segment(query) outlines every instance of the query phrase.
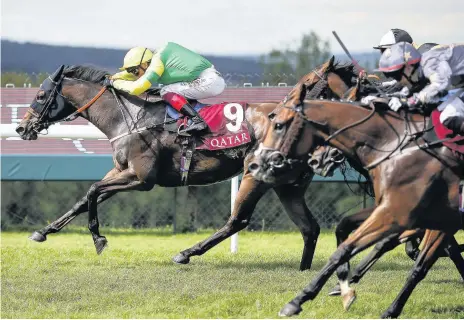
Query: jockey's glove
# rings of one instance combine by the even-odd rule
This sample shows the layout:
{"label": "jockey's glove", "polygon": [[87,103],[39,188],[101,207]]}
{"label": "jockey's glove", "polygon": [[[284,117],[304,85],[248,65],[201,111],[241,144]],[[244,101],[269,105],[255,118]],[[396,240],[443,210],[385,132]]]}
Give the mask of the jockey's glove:
{"label": "jockey's glove", "polygon": [[404,86],[400,91],[397,91],[392,93],[388,93],[387,96],[392,97],[405,98],[409,95],[410,91],[409,91],[408,87]]}
{"label": "jockey's glove", "polygon": [[372,100],[377,99],[377,97],[372,95],[368,95],[370,96],[363,97],[360,101],[361,105],[367,105],[365,106],[369,105]]}
{"label": "jockey's glove", "polygon": [[397,97],[393,97],[389,100],[388,104],[389,108],[394,111],[397,112],[402,107],[406,105],[405,100],[401,99]]}
{"label": "jockey's glove", "polygon": [[409,109],[417,109],[421,104],[421,100],[420,102],[419,95],[416,93],[414,93],[411,97],[407,99],[407,103],[406,103]]}

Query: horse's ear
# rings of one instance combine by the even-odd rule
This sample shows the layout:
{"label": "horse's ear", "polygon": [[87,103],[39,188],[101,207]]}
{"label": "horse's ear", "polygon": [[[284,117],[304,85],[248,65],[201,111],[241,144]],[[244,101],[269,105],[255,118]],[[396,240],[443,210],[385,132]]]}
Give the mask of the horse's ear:
{"label": "horse's ear", "polygon": [[57,82],[60,78],[61,77],[65,66],[63,65],[62,65],[49,77],[55,82]]}
{"label": "horse's ear", "polygon": [[328,70],[332,69],[334,65],[335,57],[333,54],[328,63]]}

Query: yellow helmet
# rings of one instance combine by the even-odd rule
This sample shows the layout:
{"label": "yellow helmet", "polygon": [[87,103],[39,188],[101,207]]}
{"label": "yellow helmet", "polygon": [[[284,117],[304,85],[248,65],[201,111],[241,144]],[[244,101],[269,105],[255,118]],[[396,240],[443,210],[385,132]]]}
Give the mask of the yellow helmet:
{"label": "yellow helmet", "polygon": [[138,66],[142,63],[151,60],[153,55],[152,51],[144,47],[134,47],[128,51],[124,58],[124,63],[123,67],[119,68],[120,70],[124,70],[128,68]]}

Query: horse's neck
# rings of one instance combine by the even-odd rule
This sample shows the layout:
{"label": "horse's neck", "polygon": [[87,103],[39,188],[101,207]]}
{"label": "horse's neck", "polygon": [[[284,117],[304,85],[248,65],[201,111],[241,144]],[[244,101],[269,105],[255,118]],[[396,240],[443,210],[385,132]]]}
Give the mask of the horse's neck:
{"label": "horse's neck", "polygon": [[335,73],[329,73],[327,80],[329,88],[334,94],[340,98],[344,97],[348,91],[354,89],[347,86],[340,76]]}
{"label": "horse's neck", "polygon": [[[80,115],[94,125],[110,139],[116,136],[127,132],[131,130],[159,122],[163,122],[164,108],[161,108],[163,103],[148,103],[145,109],[143,100],[136,97],[126,97],[126,95],[118,95],[122,106],[119,106],[113,94],[107,90],[96,102],[83,112]],[[83,106],[95,96],[102,87],[89,83],[76,81],[71,84],[73,90],[66,90],[63,87],[63,91],[74,104],[77,108]]]}
{"label": "horse's neck", "polygon": [[406,132],[411,133],[422,131],[424,127],[425,122],[420,120],[418,116],[408,117],[410,121],[406,124],[400,115],[386,111],[381,113],[376,112],[367,120],[355,126],[337,133],[336,132],[361,120],[369,116],[371,110],[355,105],[350,105],[333,102],[324,105],[323,107],[309,108],[307,109],[313,109],[313,114],[309,115],[309,118],[322,122],[326,122],[330,132],[321,132],[319,133],[322,138],[326,139],[331,135],[336,134],[328,143],[339,149],[348,156],[360,161],[365,165],[386,154],[385,152],[395,149],[405,138]]}
{"label": "horse's neck", "polygon": [[256,140],[261,140],[266,133],[269,125],[270,124],[270,120],[268,116],[277,106],[279,102],[267,102],[265,103],[255,103],[249,104],[247,110],[245,114],[246,121],[252,126],[254,134]]}

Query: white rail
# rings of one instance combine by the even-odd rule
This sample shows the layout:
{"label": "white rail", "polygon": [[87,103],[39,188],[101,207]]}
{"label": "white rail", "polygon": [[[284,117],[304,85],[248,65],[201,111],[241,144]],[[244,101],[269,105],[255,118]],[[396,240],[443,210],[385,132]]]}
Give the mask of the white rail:
{"label": "white rail", "polygon": [[[106,136],[98,129],[92,125],[52,125],[48,130],[48,134],[39,136],[39,139],[48,138],[59,138],[82,139],[106,139]],[[15,130],[16,130],[17,124],[0,124],[0,137],[2,138],[19,137]]]}

